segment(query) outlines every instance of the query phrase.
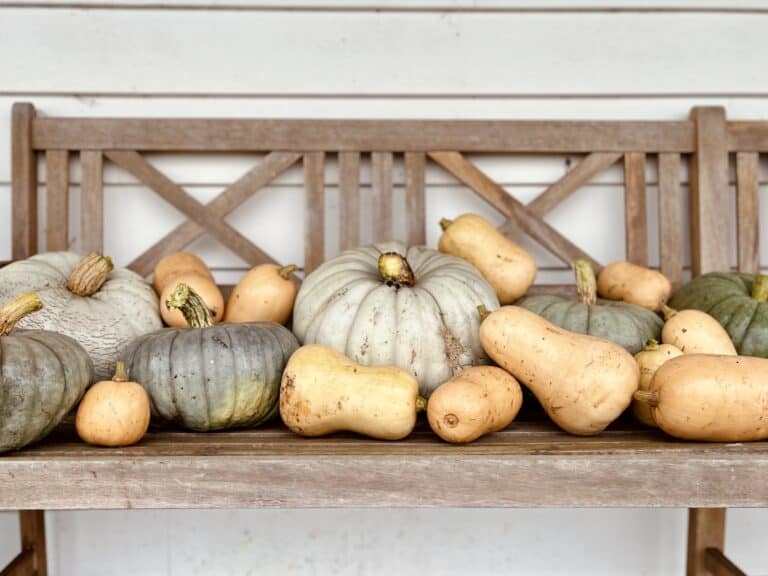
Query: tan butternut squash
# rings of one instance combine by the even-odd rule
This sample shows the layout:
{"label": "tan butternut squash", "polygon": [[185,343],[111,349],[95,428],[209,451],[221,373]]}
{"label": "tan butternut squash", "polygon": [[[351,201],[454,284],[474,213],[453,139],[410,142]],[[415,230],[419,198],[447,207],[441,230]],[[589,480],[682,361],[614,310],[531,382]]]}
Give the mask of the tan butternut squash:
{"label": "tan butternut squash", "polygon": [[193,254],[188,252],[174,252],[162,258],[155,267],[153,278],[153,286],[158,293],[161,292],[163,287],[168,283],[168,279],[176,275],[193,271],[209,277],[213,281],[213,277],[208,267],[200,258]]}
{"label": "tan butternut squash", "polygon": [[159,296],[160,306],[160,313],[165,323],[169,326],[177,328],[187,328],[187,323],[180,311],[169,307],[165,305],[179,284],[186,284],[201,297],[211,312],[214,323],[220,322],[223,318],[225,310],[224,298],[209,269],[201,259],[191,253],[183,252],[177,252],[169,255],[160,260],[155,269],[153,284]]}
{"label": "tan butternut squash", "polygon": [[598,293],[601,297],[612,300],[618,300],[634,304],[658,312],[668,300],[672,289],[670,281],[661,272],[625,261],[618,261],[608,265],[599,273],[597,287]]}
{"label": "tan butternut squash", "polygon": [[489,366],[478,366],[468,368],[450,380],[439,386],[430,396],[427,407],[427,416],[431,429],[445,441],[453,443],[466,443],[474,441],[484,435],[506,428],[516,417],[522,404],[522,392],[519,384],[515,378],[500,368]]}
{"label": "tan butternut squash", "polygon": [[532,312],[518,306],[505,306],[487,316],[480,326],[480,337],[483,347],[490,357],[532,391],[553,421],[566,431],[578,435],[591,435],[599,433],[628,407],[639,384],[639,368],[633,357],[620,345],[596,337],[574,333],[558,327]]}
{"label": "tan butternut squash", "polygon": [[286,324],[291,315],[298,288],[292,274],[299,268],[291,265],[281,267],[273,264],[263,264],[253,268],[242,278],[233,290],[227,302],[224,321],[237,323],[242,322],[271,321],[281,324]]}
{"label": "tan butternut squash", "polygon": [[474,265],[494,290],[501,305],[510,304],[524,295],[534,281],[537,271],[537,266],[533,256],[520,246],[505,237],[489,222],[480,216],[473,214],[464,214],[453,220],[443,219],[439,222],[443,230],[438,246],[439,251],[463,258]]}
{"label": "tan butternut squash", "polygon": [[707,354],[738,355],[735,347],[727,332],[720,323],[707,313],[692,309],[677,311],[664,305],[663,310],[665,321],[661,337],[663,343],[673,345],[680,349],[684,354]]}
{"label": "tan butternut squash", "polygon": [[366,366],[356,363],[344,355],[325,345],[308,345],[302,347],[291,356],[283,374],[280,391],[280,415],[289,429],[302,436],[320,436],[343,431],[349,431],[384,440],[397,440],[408,436],[415,426],[417,413],[425,408],[426,400],[419,397],[417,380],[405,370],[387,366]]}
{"label": "tan butternut squash", "polygon": [[679,439],[722,442],[737,442],[768,439],[768,359],[754,357],[699,354],[684,354],[665,363],[658,369],[652,380],[650,390],[636,392],[636,399],[649,405],[655,422],[665,432]]}
{"label": "tan butternut squash", "polygon": [[[655,341],[650,341],[644,350],[634,355],[640,370],[640,377],[638,390],[644,391],[650,389],[651,381],[658,368],[667,361],[683,354],[678,348],[670,344],[660,344]],[[642,423],[652,427],[656,427],[650,408],[647,404],[633,399],[632,406],[633,414]]]}

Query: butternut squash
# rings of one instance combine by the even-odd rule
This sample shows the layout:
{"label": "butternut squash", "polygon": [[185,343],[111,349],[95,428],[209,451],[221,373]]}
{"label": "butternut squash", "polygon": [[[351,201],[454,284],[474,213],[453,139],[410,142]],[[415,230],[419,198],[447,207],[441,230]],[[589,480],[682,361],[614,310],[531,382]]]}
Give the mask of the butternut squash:
{"label": "butternut squash", "polygon": [[285,325],[292,312],[297,292],[297,285],[293,278],[293,274],[298,268],[295,264],[282,267],[272,264],[263,264],[253,268],[242,278],[233,290],[227,302],[224,321],[239,323],[243,322],[270,321]]}
{"label": "butternut squash", "polygon": [[213,277],[208,267],[200,258],[193,254],[188,252],[174,252],[162,258],[154,268],[153,286],[158,293],[161,292],[163,287],[168,283],[168,279],[181,273],[192,272],[197,272],[201,274],[206,275],[213,281]]}
{"label": "butternut squash", "polygon": [[187,323],[180,311],[166,306],[165,302],[169,300],[178,284],[186,284],[201,297],[211,312],[214,323],[220,322],[224,315],[225,309],[224,298],[209,269],[201,259],[191,253],[183,252],[176,252],[164,257],[155,267],[153,285],[159,296],[160,306],[160,313],[165,323],[169,326],[177,328],[187,328]]}
{"label": "butternut squash", "polygon": [[308,345],[300,348],[291,356],[283,374],[280,391],[280,413],[283,421],[289,429],[302,436],[320,436],[342,431],[349,431],[384,440],[397,440],[408,436],[414,428],[418,412],[425,408],[426,400],[419,396],[418,383],[412,375],[402,369],[386,366],[366,366],[356,363],[344,355],[325,345]]}
{"label": "butternut squash", "polygon": [[473,214],[465,214],[453,220],[443,219],[439,222],[443,230],[438,246],[439,251],[463,258],[475,266],[495,291],[501,305],[510,304],[523,296],[534,281],[537,271],[537,266],[533,256],[520,246],[505,237],[489,222],[480,216]]}
{"label": "butternut squash", "polygon": [[725,442],[737,442],[768,439],[768,359],[754,357],[699,354],[685,354],[667,362],[658,369],[652,380],[650,390],[636,392],[636,399],[647,404],[657,425],[669,435],[686,440]]}
{"label": "butternut squash", "polygon": [[692,309],[677,311],[664,305],[663,310],[665,321],[661,337],[663,343],[674,345],[686,354],[706,354],[737,355],[736,349],[729,335],[719,322],[707,313]]}
{"label": "butternut squash", "polygon": [[558,327],[532,312],[518,306],[505,306],[487,316],[480,326],[480,338],[484,349],[493,360],[530,389],[553,421],[569,433],[580,435],[598,434],[628,407],[639,384],[639,368],[633,357],[620,345],[596,337],[574,333]]}
{"label": "butternut squash", "polygon": [[[650,389],[651,381],[658,368],[667,361],[683,354],[678,348],[670,344],[660,344],[653,339],[647,345],[644,350],[634,355],[640,370],[640,377],[638,389],[642,391]],[[650,408],[647,404],[633,399],[632,405],[633,415],[642,423],[652,427],[656,427]]]}
{"label": "butternut squash", "polygon": [[661,272],[625,261],[619,261],[607,265],[599,274],[597,287],[598,293],[601,297],[612,300],[619,300],[637,305],[658,312],[670,297],[672,288],[669,280]]}
{"label": "butternut squash", "polygon": [[500,368],[489,366],[477,366],[468,368],[440,386],[430,396],[427,406],[427,416],[431,429],[443,440],[453,443],[466,443],[474,441],[482,436],[505,428],[515,419],[522,404],[522,392],[519,384],[515,378]]}

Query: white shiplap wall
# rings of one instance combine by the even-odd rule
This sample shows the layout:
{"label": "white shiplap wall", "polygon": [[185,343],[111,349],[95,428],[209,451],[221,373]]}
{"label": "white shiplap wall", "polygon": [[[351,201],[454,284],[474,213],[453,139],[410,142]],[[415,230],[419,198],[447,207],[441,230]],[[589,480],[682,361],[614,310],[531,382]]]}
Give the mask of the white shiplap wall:
{"label": "white shiplap wall", "polygon": [[[757,0],[593,0],[401,0],[389,3],[373,0],[31,0],[0,3],[0,132],[9,142],[11,102],[28,99],[47,115],[404,118],[551,118],[680,119],[695,105],[725,105],[731,118],[768,119],[768,81],[759,62],[768,51],[768,2]],[[540,511],[329,511],[63,512],[48,514],[51,575],[308,574],[682,574],[685,515],[681,510]],[[553,212],[550,222],[604,262],[623,257],[622,171],[615,166]],[[114,167],[106,171],[107,250],[123,264],[180,221],[178,214]],[[301,173],[294,169],[277,180],[230,220],[282,261],[302,261]],[[214,157],[155,155],[151,160],[200,199],[209,199],[258,160],[256,156]],[[489,172],[518,197],[529,201],[578,158],[522,158],[510,162],[491,157],[480,160]],[[729,519],[728,550],[750,573],[768,573],[768,553],[763,545],[768,529],[768,511],[733,511]],[[427,213],[430,222],[471,209],[501,219],[445,175],[431,171]],[[10,257],[9,148],[0,147],[0,260]],[[240,274],[244,264],[206,239],[195,246],[216,269],[220,279],[231,281]],[[16,537],[14,515],[0,513],[0,563],[13,554]],[[555,260],[533,247],[544,269],[544,281],[561,281],[568,277]],[[336,212],[334,167],[328,171],[329,211]],[[73,203],[77,203],[79,169],[72,166]],[[651,197],[655,191],[654,165],[648,166]],[[72,246],[78,247],[77,220],[72,219]],[[330,226],[328,254],[334,251],[336,235]],[[434,245],[439,230],[431,225],[427,240]],[[761,182],[768,182],[768,163],[762,161]],[[768,254],[768,234],[763,234],[763,255]]]}

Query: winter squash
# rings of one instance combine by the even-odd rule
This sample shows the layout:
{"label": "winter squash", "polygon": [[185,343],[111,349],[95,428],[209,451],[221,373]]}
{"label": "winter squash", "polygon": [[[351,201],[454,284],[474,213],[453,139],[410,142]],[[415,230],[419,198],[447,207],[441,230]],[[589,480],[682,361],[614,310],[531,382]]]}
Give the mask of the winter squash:
{"label": "winter squash", "polygon": [[273,264],[264,264],[255,267],[248,272],[235,287],[227,302],[224,321],[231,322],[271,321],[284,325],[290,317],[298,288],[292,274],[299,268],[295,264],[281,267]]}
{"label": "winter squash", "polygon": [[639,384],[639,368],[633,357],[622,347],[608,340],[567,331],[554,325],[538,315],[519,306],[505,306],[487,316],[481,325],[480,335],[483,346],[492,359],[532,391],[552,420],[569,433],[579,435],[591,435],[599,433],[628,407]]}
{"label": "winter squash", "polygon": [[168,328],[137,338],[127,346],[121,355],[130,376],[147,390],[151,400],[153,418],[192,430],[203,431],[259,425],[277,414],[280,379],[285,363],[298,346],[296,339],[286,328],[275,323],[214,324],[206,303],[188,285],[180,284],[165,304],[180,310],[188,324],[188,329]]}
{"label": "winter squash", "polygon": [[662,310],[666,321],[662,331],[662,342],[673,345],[686,354],[709,354],[738,355],[727,331],[711,316],[699,310],[692,309],[677,311],[665,305]]}
{"label": "winter squash", "polygon": [[112,379],[98,382],[88,389],[78,407],[75,423],[77,432],[81,439],[90,444],[113,447],[128,446],[139,442],[147,431],[150,421],[150,404],[148,395],[140,384],[128,380],[123,362],[117,361],[115,374]]}
{"label": "winter squash", "polygon": [[697,277],[677,291],[668,304],[673,308],[679,310],[693,309],[705,312],[719,322],[726,330],[738,353],[742,355],[768,357],[768,276],[737,273],[709,273]]}
{"label": "winter squash", "polygon": [[530,253],[504,236],[489,222],[480,216],[473,214],[464,214],[453,220],[443,219],[439,222],[443,230],[438,246],[439,251],[462,258],[474,265],[493,288],[501,305],[510,304],[522,297],[533,283],[537,272],[537,265]]}
{"label": "winter squash", "polygon": [[585,260],[576,260],[573,265],[576,276],[577,301],[569,297],[545,294],[529,296],[519,300],[516,304],[541,316],[548,321],[569,331],[594,336],[612,341],[626,348],[633,355],[642,350],[650,339],[659,340],[663,322],[658,315],[642,307],[629,303],[596,298],[596,281],[594,272],[589,262]]}
{"label": "winter squash", "polygon": [[493,366],[477,366],[469,368],[437,388],[430,397],[427,406],[427,416],[431,429],[443,440],[453,443],[466,443],[474,441],[482,436],[505,428],[514,420],[522,404],[522,392],[519,384],[515,378],[503,370]]}
{"label": "winter squash", "polygon": [[[645,391],[650,389],[652,379],[659,367],[667,361],[683,354],[682,350],[671,344],[660,344],[653,339],[647,345],[644,350],[635,355],[635,359],[638,364],[640,371],[640,377],[638,390]],[[632,406],[633,413],[637,420],[648,426],[656,427],[650,408],[647,404],[633,399]]]}
{"label": "winter squash", "polygon": [[418,412],[424,409],[426,401],[418,395],[418,384],[414,377],[406,371],[395,367],[360,365],[329,347],[321,345],[306,345],[297,350],[290,359],[283,374],[280,391],[280,412],[283,422],[294,432],[303,436],[320,436],[342,431],[349,431],[384,440],[397,440],[409,435],[415,425]]}
{"label": "winter squash", "polygon": [[397,241],[349,250],[323,264],[306,278],[297,296],[293,319],[293,330],[301,342],[325,344],[345,354],[358,363],[368,365],[392,365],[407,370],[419,381],[421,394],[426,396],[437,386],[467,367],[488,361],[478,339],[479,318],[476,307],[482,304],[491,311],[499,306],[494,292],[473,266],[459,258],[422,247],[407,248]]}
{"label": "winter squash", "polygon": [[68,252],[53,252],[36,255],[10,264],[0,270],[0,301],[6,301],[26,291],[35,290],[44,304],[42,311],[19,320],[19,328],[33,328],[54,331],[70,336],[80,343],[92,357],[97,379],[107,379],[113,374],[119,346],[136,336],[159,329],[162,325],[158,312],[158,299],[152,289],[137,273],[124,269],[113,269],[112,260],[95,252],[84,257]]}
{"label": "winter squash", "polygon": [[169,326],[183,328],[187,326],[185,319],[179,310],[167,307],[163,304],[168,300],[178,284],[183,283],[189,286],[201,297],[211,311],[214,323],[221,321],[225,311],[224,298],[209,269],[197,256],[186,252],[176,252],[164,257],[156,266],[154,274],[154,286],[160,298],[160,313],[165,323]]}
{"label": "winter squash", "polygon": [[659,311],[668,300],[671,293],[671,283],[661,272],[625,261],[619,261],[610,264],[601,270],[597,280],[597,287],[598,295],[604,298],[612,300],[619,300],[637,305],[652,311]]}
{"label": "winter squash", "polygon": [[37,294],[32,292],[19,295],[0,310],[0,452],[20,448],[45,437],[75,405],[93,379],[93,364],[87,352],[72,338],[58,333],[46,331],[14,329],[19,320],[40,309],[43,305]]}

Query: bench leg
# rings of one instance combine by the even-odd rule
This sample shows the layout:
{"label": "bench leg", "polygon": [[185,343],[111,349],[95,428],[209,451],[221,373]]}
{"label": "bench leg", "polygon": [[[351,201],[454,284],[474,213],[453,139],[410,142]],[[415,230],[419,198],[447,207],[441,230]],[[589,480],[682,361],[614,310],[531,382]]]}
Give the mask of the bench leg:
{"label": "bench leg", "polygon": [[45,531],[44,512],[40,510],[25,510],[19,512],[21,543],[22,550],[7,566],[0,571],[0,576],[47,576]]}
{"label": "bench leg", "polygon": [[744,572],[732,563],[724,554],[725,533],[725,508],[691,508],[689,513],[687,564],[687,576],[746,576]]}

